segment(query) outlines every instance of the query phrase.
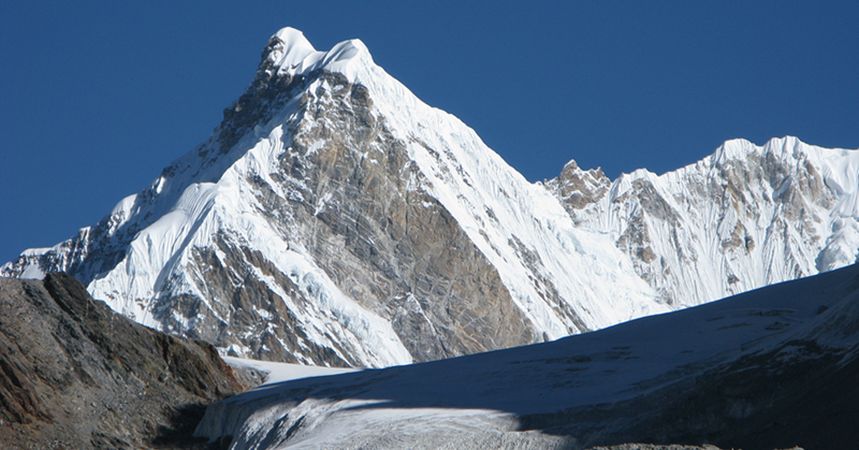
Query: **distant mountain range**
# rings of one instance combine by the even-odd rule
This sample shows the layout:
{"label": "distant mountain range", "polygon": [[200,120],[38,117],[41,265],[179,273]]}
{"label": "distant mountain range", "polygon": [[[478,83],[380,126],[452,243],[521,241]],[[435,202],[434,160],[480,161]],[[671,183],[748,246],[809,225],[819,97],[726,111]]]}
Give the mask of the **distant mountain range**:
{"label": "distant mountain range", "polygon": [[269,39],[251,87],[224,112],[224,119],[205,143],[166,167],[147,189],[125,198],[101,221],[54,247],[28,250],[0,268],[6,277],[39,278],[48,272],[67,271],[85,284],[91,294],[132,319],[160,330],[212,342],[226,354],[270,360],[336,366],[383,366],[442,358],[543,341],[605,327],[638,317],[699,304],[733,293],[840,267],[856,261],[859,248],[859,151],[815,147],[788,136],[758,146],[734,139],[700,162],[659,176],[642,169],[610,181],[599,169],[583,170],[571,161],[556,179],[531,184],[483,143],[477,134],[454,116],[428,106],[376,64],[362,41],[343,41],[326,52],[316,51],[298,30],[285,27]]}
{"label": "distant mountain range", "polygon": [[561,201],[578,227],[607,235],[632,261],[638,274],[657,291],[659,300],[676,307],[692,306],[764,285],[827,271],[853,263],[859,256],[859,151],[823,148],[805,144],[793,136],[771,140],[761,147],[740,138],[725,142],[715,153],[694,164],[660,175],[644,170],[638,170],[610,181],[600,170],[582,170],[573,161],[567,164],[559,177],[545,183]]}

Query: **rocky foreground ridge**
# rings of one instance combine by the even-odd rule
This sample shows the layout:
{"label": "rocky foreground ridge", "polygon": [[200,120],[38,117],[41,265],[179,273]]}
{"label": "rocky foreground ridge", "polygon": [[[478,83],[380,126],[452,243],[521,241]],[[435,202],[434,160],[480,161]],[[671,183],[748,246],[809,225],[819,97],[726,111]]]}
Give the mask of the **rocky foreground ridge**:
{"label": "rocky foreground ridge", "polygon": [[92,300],[82,285],[68,275],[48,274],[43,281],[0,279],[0,448],[156,448],[193,447],[196,441],[189,437],[206,404],[245,389],[231,368],[224,363],[210,344],[170,336],[139,325],[114,312],[102,302]]}

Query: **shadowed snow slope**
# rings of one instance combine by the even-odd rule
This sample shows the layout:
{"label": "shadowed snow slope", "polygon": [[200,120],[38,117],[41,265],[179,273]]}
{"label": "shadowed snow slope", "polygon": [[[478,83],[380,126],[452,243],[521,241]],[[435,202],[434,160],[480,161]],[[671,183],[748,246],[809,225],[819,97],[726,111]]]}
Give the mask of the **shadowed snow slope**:
{"label": "shadowed snow slope", "polygon": [[213,439],[232,435],[234,448],[370,448],[382,447],[405,448],[528,446],[565,446],[574,448],[627,442],[710,443],[726,447],[777,448],[800,445],[810,448],[846,448],[859,441],[856,378],[859,374],[859,265],[742,294],[727,299],[676,312],[640,319],[610,328],[546,343],[433,362],[270,384],[210,406],[196,434]]}

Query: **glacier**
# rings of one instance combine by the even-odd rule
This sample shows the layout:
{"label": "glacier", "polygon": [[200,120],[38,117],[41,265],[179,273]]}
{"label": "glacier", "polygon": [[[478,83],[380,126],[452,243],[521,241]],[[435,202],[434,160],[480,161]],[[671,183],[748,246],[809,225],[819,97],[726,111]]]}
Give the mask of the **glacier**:
{"label": "glacier", "polygon": [[[714,444],[722,448],[849,448],[857,440],[855,401],[859,395],[854,382],[859,366],[856,330],[859,323],[859,264],[834,271],[754,290],[733,297],[550,342],[432,362],[342,374],[315,372],[312,377],[289,376],[211,405],[194,433],[211,441],[227,438],[231,449],[262,448],[590,448],[636,442],[686,445],[675,448],[701,448],[689,444]],[[270,368],[289,373],[291,368]],[[617,448],[652,448],[636,445]]]}

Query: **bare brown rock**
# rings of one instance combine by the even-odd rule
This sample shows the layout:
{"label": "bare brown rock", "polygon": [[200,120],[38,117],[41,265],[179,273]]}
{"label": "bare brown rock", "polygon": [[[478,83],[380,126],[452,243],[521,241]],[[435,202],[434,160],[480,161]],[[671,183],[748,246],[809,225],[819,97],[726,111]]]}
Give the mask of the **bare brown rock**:
{"label": "bare brown rock", "polygon": [[101,448],[184,447],[200,444],[188,438],[206,403],[243,390],[233,372],[219,357],[212,345],[169,336],[139,325],[111,311],[105,304],[91,299],[81,284],[68,275],[50,274],[42,281],[0,279],[0,441],[5,448]]}

